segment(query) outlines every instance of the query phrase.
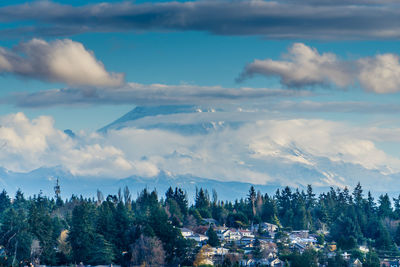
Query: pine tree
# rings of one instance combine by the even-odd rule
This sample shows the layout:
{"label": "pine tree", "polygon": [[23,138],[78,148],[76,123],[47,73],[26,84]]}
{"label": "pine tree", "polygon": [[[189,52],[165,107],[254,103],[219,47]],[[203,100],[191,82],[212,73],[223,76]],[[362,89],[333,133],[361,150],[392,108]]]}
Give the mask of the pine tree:
{"label": "pine tree", "polygon": [[90,257],[95,236],[95,226],[94,224],[96,216],[95,215],[95,211],[92,205],[86,202],[82,202],[74,208],[72,214],[71,227],[70,232],[68,236],[68,241],[70,242],[72,250],[73,261],[87,263],[90,259]]}
{"label": "pine tree", "polygon": [[262,249],[260,240],[257,237],[254,242],[253,249],[253,257],[256,259],[261,259],[263,255],[262,254]]}
{"label": "pine tree", "polygon": [[253,219],[256,213],[256,204],[255,206],[256,198],[256,192],[254,186],[251,186],[248,195],[248,201],[250,212],[251,219]]}
{"label": "pine tree", "polygon": [[41,263],[53,265],[56,261],[56,257],[54,248],[56,245],[56,240],[52,237],[56,236],[58,237],[60,233],[55,231],[52,218],[50,216],[50,212],[49,208],[50,204],[48,199],[39,194],[36,198],[34,198],[29,207],[28,220],[30,231],[33,235],[39,242],[42,251],[40,259]]}
{"label": "pine tree", "polygon": [[10,198],[5,190],[3,188],[3,190],[0,194],[0,213],[2,213],[8,208],[11,206],[11,202]]}
{"label": "pine tree", "polygon": [[366,254],[366,255],[364,263],[363,262],[363,267],[380,267],[380,260],[378,256],[374,251],[371,251]]}
{"label": "pine tree", "polygon": [[112,245],[100,234],[96,233],[93,240],[93,244],[92,244],[90,253],[87,262],[92,265],[98,265],[111,264],[114,258],[114,254]]}
{"label": "pine tree", "polygon": [[203,189],[204,188],[200,188],[200,189],[197,195],[196,196],[195,203],[195,207],[198,209],[205,209],[209,207],[210,205],[209,197]]}
{"label": "pine tree", "polygon": [[392,217],[393,213],[389,196],[387,194],[380,196],[378,201],[379,203],[378,212],[381,217]]}
{"label": "pine tree", "polygon": [[210,226],[207,232],[208,239],[207,244],[208,244],[213,247],[218,247],[220,244],[220,242],[216,233],[213,228],[213,227]]}
{"label": "pine tree", "polygon": [[359,207],[361,207],[362,202],[363,198],[363,193],[362,195],[363,191],[360,183],[359,181],[358,183],[354,189],[353,193],[353,197],[356,205]]}
{"label": "pine tree", "polygon": [[307,189],[306,204],[306,208],[309,209],[313,208],[315,204],[316,200],[315,197],[315,193],[314,195],[312,187],[309,183],[309,185],[307,185]]}

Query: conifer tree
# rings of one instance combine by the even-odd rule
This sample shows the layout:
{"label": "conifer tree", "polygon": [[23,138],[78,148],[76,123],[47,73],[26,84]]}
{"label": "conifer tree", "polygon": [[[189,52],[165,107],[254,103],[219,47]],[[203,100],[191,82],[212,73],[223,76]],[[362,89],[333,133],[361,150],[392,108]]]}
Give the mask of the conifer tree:
{"label": "conifer tree", "polygon": [[216,233],[213,228],[213,227],[210,226],[207,232],[208,239],[207,244],[208,244],[213,247],[218,247],[220,244],[220,242]]}

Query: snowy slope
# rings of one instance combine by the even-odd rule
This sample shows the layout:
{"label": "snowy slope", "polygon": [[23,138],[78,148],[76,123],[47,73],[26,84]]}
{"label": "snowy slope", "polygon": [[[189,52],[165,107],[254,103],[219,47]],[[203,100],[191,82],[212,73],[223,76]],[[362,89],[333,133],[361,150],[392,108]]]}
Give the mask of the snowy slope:
{"label": "snowy slope", "polygon": [[[97,131],[101,133],[106,133],[111,130],[119,130],[124,128],[133,127],[143,129],[160,129],[175,132],[186,135],[206,134],[214,130],[222,129],[227,126],[236,128],[243,123],[239,121],[233,121],[227,122],[223,120],[214,120],[210,113],[221,112],[221,110],[211,108],[207,108],[191,105],[182,105],[178,106],[170,105],[168,106],[140,106],[136,107],[132,110],[118,119]],[[196,118],[196,123],[186,121],[188,116]]]}

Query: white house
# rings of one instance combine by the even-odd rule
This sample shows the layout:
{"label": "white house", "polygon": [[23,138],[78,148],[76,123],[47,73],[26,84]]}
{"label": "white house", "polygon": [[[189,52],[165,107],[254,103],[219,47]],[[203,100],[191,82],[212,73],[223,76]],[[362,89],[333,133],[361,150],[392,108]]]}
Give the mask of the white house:
{"label": "white house", "polygon": [[228,241],[236,241],[241,239],[242,237],[242,236],[239,231],[235,230],[231,229],[233,230],[230,230],[228,238],[227,242]]}
{"label": "white house", "polygon": [[225,241],[230,242],[240,240],[242,237],[241,233],[238,230],[234,229],[218,230],[218,228],[216,232],[218,237],[221,241]]}
{"label": "white house", "polygon": [[249,230],[239,230],[239,232],[242,238],[243,237],[247,237],[254,238],[254,237],[253,233]]}
{"label": "white house", "polygon": [[195,233],[195,234],[192,235],[187,237],[187,239],[191,239],[197,241],[195,242],[200,242],[207,241],[208,239],[208,237],[204,235]]}
{"label": "white house", "polygon": [[222,256],[227,254],[229,253],[229,249],[227,249],[222,247],[218,247],[216,248],[212,248],[213,250],[213,254],[216,255]]}
{"label": "white house", "polygon": [[216,230],[216,233],[218,237],[221,241],[224,240],[228,239],[230,232],[230,230],[226,228],[221,228]]}
{"label": "white house", "polygon": [[279,266],[283,266],[283,262],[278,258],[274,258],[276,259],[271,259],[269,265],[272,266],[278,267]]}
{"label": "white house", "polygon": [[185,228],[181,228],[180,230],[183,237],[186,238],[193,235],[193,231],[192,231],[189,229]]}

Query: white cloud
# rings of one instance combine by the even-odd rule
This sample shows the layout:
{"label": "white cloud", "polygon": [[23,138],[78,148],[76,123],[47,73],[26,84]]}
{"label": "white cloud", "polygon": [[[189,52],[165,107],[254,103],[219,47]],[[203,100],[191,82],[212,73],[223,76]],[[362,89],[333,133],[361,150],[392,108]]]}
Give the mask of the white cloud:
{"label": "white cloud", "polygon": [[251,140],[250,147],[258,157],[269,156],[273,155],[304,163],[309,155],[328,158],[333,161],[339,161],[348,162],[361,165],[368,169],[380,169],[386,165],[391,165],[395,166],[400,163],[400,160],[392,158],[376,147],[373,141],[366,139],[361,135],[355,135],[354,132],[365,132],[366,129],[356,129],[345,124],[335,122],[320,120],[316,120],[294,119],[295,120],[265,121],[258,123],[257,129],[253,129],[253,132],[260,133]]}
{"label": "white cloud", "polygon": [[324,53],[320,54],[316,49],[301,43],[295,43],[289,49],[289,53],[283,57],[283,60],[274,60],[270,59],[260,60],[255,60],[246,66],[239,80],[243,80],[257,74],[263,75],[268,77],[275,76],[281,78],[281,83],[289,87],[303,87],[317,85],[324,86],[332,84],[342,88],[348,87],[353,85],[359,83],[365,90],[381,94],[386,93],[394,93],[400,91],[400,67],[399,56],[394,54],[379,54],[373,57],[369,57],[346,61],[338,58],[334,53]]}
{"label": "white cloud", "polygon": [[186,84],[174,85],[129,83],[111,89],[103,87],[95,88],[70,88],[38,91],[33,93],[20,93],[12,96],[4,101],[8,103],[14,103],[18,106],[25,107],[42,107],[62,105],[83,104],[125,104],[148,105],[196,104],[215,102],[239,102],[246,99],[257,100],[279,97],[301,96],[310,95],[310,92],[306,91],[276,89],[262,88],[250,88],[246,87],[236,88],[227,88],[220,86],[202,86]]}
{"label": "white cloud", "polygon": [[362,86],[367,90],[372,92],[381,93],[394,93],[400,91],[400,64],[398,55],[390,54],[382,54],[372,58],[368,58],[360,59],[358,63],[360,68],[359,79]]}
{"label": "white cloud", "polygon": [[[342,181],[334,166],[325,162],[357,164],[369,170],[376,170],[383,175],[388,173],[399,172],[400,160],[387,154],[376,146],[376,142],[387,141],[397,141],[386,129],[372,128],[357,128],[341,123],[323,120],[301,119],[260,119],[260,114],[238,112],[232,113],[232,117],[247,116],[248,123],[238,128],[226,128],[199,135],[185,135],[158,129],[140,129],[132,127],[109,131],[106,135],[95,133],[87,134],[83,132],[77,134],[77,138],[71,138],[61,131],[54,128],[53,121],[50,117],[41,117],[31,120],[21,113],[0,117],[0,145],[6,143],[0,151],[0,160],[5,168],[15,171],[28,171],[44,166],[62,166],[77,175],[87,175],[97,177],[112,177],[119,178],[135,175],[154,177],[161,171],[178,175],[185,174],[222,180],[231,180],[258,183],[279,182],[283,184],[304,184],[309,183],[330,185],[335,184],[347,184],[349,180]],[[368,177],[346,177],[346,179],[363,179],[362,182],[370,181]],[[198,114],[191,114],[186,119],[198,120]],[[214,115],[217,122],[219,112],[207,114]],[[306,170],[305,179],[302,175],[301,170]],[[161,116],[154,119],[162,120],[166,119]]]}
{"label": "white cloud", "polygon": [[107,176],[119,178],[134,174],[138,174],[144,176],[154,176],[158,171],[154,165],[143,160],[131,161],[126,158],[123,151],[111,145],[101,145],[101,138],[94,136],[82,134],[76,139],[72,139],[61,131],[54,128],[54,123],[51,117],[44,116],[30,120],[22,113],[18,113],[5,116],[0,118],[0,141],[3,146],[0,152],[0,159],[3,166],[12,171],[28,171],[45,166],[46,167],[61,165],[76,175]]}
{"label": "white cloud", "polygon": [[104,86],[113,87],[122,85],[124,82],[124,75],[119,73],[113,73],[107,72],[102,62],[96,59],[93,52],[86,49],[81,43],[66,39],[49,42],[39,39],[32,39],[30,42],[23,43],[11,50],[0,48],[0,73],[7,73],[54,82],[62,82],[71,85],[94,86]]}
{"label": "white cloud", "polygon": [[326,84],[334,83],[341,87],[347,86],[352,83],[351,70],[332,53],[327,53],[319,54],[317,50],[300,43],[294,43],[289,49],[289,53],[284,56],[285,61],[277,61],[269,59],[261,60],[257,60],[247,65],[242,75],[242,79],[246,78],[255,74],[261,74],[267,76],[277,76],[281,78],[281,81],[284,85],[298,87],[309,85]]}
{"label": "white cloud", "polygon": [[48,1],[32,1],[19,5],[9,5],[0,8],[0,21],[5,22],[17,22],[21,21],[25,23],[10,26],[4,23],[2,34],[5,38],[14,36],[29,35],[65,36],[87,32],[130,32],[134,31],[145,32],[174,31],[202,31],[217,35],[260,36],[277,39],[311,39],[346,40],[363,39],[370,40],[381,39],[385,40],[390,39],[398,40],[400,31],[397,21],[399,15],[398,0],[280,0],[276,1],[258,0],[226,0],[212,1],[208,0],[188,1],[171,1],[136,3],[128,1],[101,3],[74,6]]}

